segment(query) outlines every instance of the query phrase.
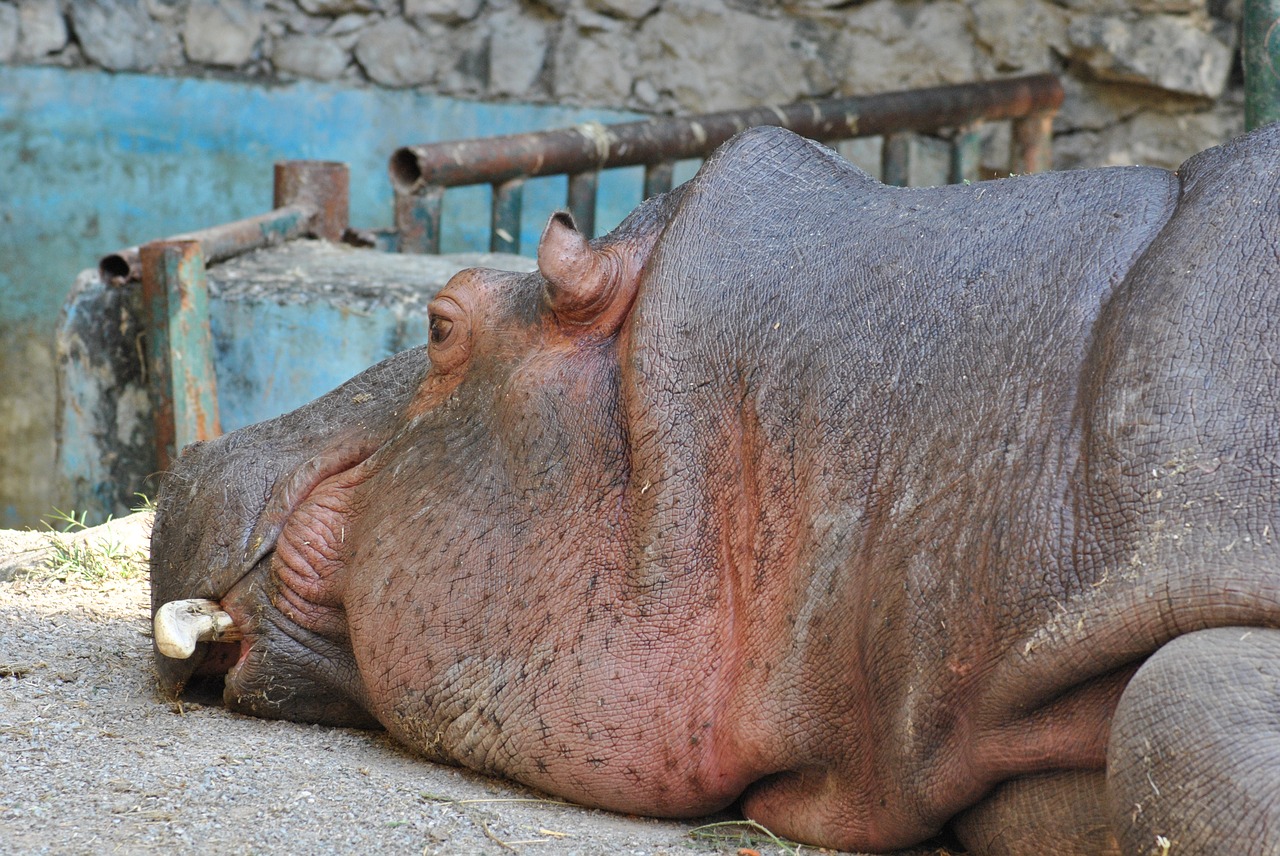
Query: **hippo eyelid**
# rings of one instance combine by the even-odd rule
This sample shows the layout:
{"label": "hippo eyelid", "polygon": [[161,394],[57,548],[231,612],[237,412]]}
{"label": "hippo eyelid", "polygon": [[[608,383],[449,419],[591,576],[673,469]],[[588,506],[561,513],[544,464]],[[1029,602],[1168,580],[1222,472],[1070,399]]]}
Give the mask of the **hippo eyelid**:
{"label": "hippo eyelid", "polygon": [[435,297],[428,306],[429,342],[429,352],[433,367],[443,371],[451,370],[464,361],[469,350],[467,344],[469,329],[467,313],[459,303],[449,295]]}
{"label": "hippo eyelid", "polygon": [[447,296],[438,296],[428,304],[428,320],[432,344],[442,344],[448,337],[463,315],[463,311],[456,301]]}
{"label": "hippo eyelid", "polygon": [[453,321],[440,315],[433,314],[429,314],[429,335],[431,344],[440,345],[446,341],[452,331],[454,325]]}

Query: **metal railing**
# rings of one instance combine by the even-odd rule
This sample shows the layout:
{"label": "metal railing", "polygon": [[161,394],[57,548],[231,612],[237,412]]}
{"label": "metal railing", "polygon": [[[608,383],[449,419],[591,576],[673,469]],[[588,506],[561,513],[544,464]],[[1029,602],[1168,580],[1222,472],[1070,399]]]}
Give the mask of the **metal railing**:
{"label": "metal railing", "polygon": [[671,190],[675,161],[705,157],[739,131],[755,125],[777,125],[824,143],[883,134],[882,180],[890,184],[906,184],[910,133],[956,129],[951,141],[950,180],[957,182],[976,173],[981,137],[977,130],[983,122],[1011,120],[1010,173],[1039,172],[1050,167],[1051,122],[1064,97],[1058,78],[1048,74],[994,81],[713,113],[683,118],[662,118],[605,126],[595,122],[565,129],[406,147],[395,151],[388,166],[394,191],[397,248],[400,252],[439,253],[443,196],[446,188],[480,184],[492,185],[490,251],[518,252],[523,185],[527,178],[555,175],[568,175],[567,207],[581,230],[589,236],[595,233],[596,192],[600,170],[644,165],[643,198]]}

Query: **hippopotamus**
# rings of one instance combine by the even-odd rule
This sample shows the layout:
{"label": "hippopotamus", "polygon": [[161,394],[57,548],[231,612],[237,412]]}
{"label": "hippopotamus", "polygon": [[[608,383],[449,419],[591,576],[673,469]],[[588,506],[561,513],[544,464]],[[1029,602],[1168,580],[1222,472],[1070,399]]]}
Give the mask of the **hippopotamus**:
{"label": "hippopotamus", "polygon": [[1049,173],[935,188],[888,188],[819,145],[776,127],[751,128],[721,147],[684,186],[644,202],[609,235],[589,241],[562,212],[546,223],[533,273],[463,270],[431,301],[429,342],[384,361],[300,410],[183,450],[159,491],[151,563],[158,668],[165,688],[222,679],[225,706],[254,716],[383,729],[429,760],[468,767],[585,804],[628,813],[690,818],[730,808],[795,841],[878,853],[943,839],[980,853],[1276,853],[1280,839],[1280,125],[1193,156],[1176,172],[1138,166]]}

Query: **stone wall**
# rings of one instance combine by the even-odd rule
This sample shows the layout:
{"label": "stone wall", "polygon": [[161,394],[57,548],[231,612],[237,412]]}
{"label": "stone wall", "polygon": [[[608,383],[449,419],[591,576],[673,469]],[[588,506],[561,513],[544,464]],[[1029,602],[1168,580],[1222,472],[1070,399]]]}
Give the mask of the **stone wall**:
{"label": "stone wall", "polygon": [[465,98],[604,106],[652,112],[688,113],[839,94],[857,94],[1045,71],[1062,73],[1069,97],[1056,127],[1056,167],[1143,163],[1174,167],[1188,155],[1237,133],[1242,129],[1238,52],[1241,0],[627,0],[27,0],[0,0],[0,62],[85,66],[184,75],[227,75],[272,81],[308,78],[392,87],[416,87]]}

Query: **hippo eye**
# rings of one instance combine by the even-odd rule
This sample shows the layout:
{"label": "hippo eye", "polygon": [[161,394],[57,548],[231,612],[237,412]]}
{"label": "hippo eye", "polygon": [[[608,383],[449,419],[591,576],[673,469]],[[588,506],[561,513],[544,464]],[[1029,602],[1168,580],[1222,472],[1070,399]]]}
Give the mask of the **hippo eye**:
{"label": "hippo eye", "polygon": [[429,331],[429,355],[433,372],[437,374],[453,372],[467,361],[470,351],[472,329],[470,317],[454,294],[447,294],[435,298],[427,307]]}
{"label": "hippo eye", "polygon": [[449,337],[454,325],[453,321],[438,315],[433,314],[430,318],[430,340],[432,344],[440,345]]}

